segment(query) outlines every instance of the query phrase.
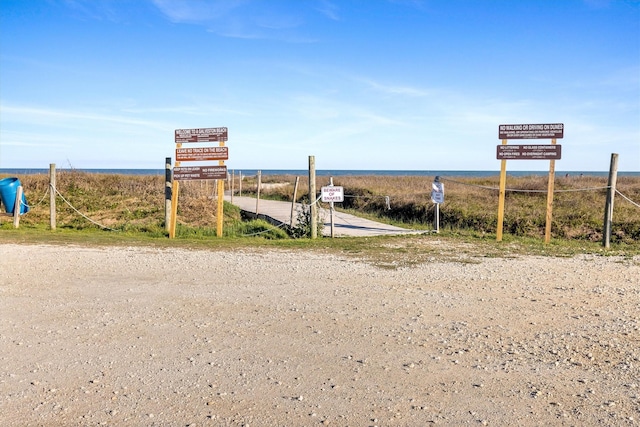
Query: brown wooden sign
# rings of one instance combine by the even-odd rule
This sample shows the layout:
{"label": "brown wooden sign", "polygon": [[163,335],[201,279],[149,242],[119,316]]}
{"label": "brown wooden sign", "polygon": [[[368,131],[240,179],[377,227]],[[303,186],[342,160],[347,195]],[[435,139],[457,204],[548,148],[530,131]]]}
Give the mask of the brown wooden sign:
{"label": "brown wooden sign", "polygon": [[497,145],[497,160],[557,160],[561,159],[561,145],[554,144],[550,145]]}
{"label": "brown wooden sign", "polygon": [[207,128],[185,129],[175,129],[175,143],[213,142],[228,141],[228,131],[227,127],[218,127],[216,128]]}
{"label": "brown wooden sign", "polygon": [[507,124],[499,125],[499,139],[503,140],[514,139],[559,139],[563,138],[564,124],[560,123],[553,124]]}
{"label": "brown wooden sign", "polygon": [[228,147],[221,147],[206,147],[184,148],[176,148],[176,161],[203,161],[226,160],[228,159]]}
{"label": "brown wooden sign", "polygon": [[190,167],[175,167],[173,170],[173,179],[177,181],[194,180],[211,180],[215,179],[222,180],[227,180],[227,166],[192,166]]}

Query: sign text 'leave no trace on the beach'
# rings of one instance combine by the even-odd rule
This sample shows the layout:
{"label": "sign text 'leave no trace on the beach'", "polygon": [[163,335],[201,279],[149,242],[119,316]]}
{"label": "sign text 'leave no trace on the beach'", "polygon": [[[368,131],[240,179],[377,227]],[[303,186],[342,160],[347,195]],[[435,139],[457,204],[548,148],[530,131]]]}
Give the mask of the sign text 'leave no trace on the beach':
{"label": "sign text 'leave no trace on the beach'", "polygon": [[228,159],[228,147],[223,146],[221,147],[206,147],[184,148],[176,148],[176,161],[203,161],[226,160]]}
{"label": "sign text 'leave no trace on the beach'", "polygon": [[179,129],[175,130],[175,144],[182,143],[207,142],[214,142],[227,141],[228,137],[228,131],[227,127],[218,127],[214,128]]}
{"label": "sign text 'leave no trace on the beach'", "polygon": [[564,124],[560,123],[555,123],[551,124],[505,124],[499,125],[499,139],[503,140],[514,139],[559,139],[563,138]]}
{"label": "sign text 'leave no trace on the beach'", "polygon": [[[170,207],[171,213],[169,221],[169,238],[175,238],[178,208],[178,199],[179,181],[196,180],[217,180],[217,188],[216,233],[219,238],[223,235],[224,202],[224,182],[227,178],[228,174],[224,160],[228,160],[228,148],[224,146],[228,138],[228,127],[211,127],[210,128],[176,129],[174,133],[176,146],[176,161],[173,171],[173,180]],[[201,166],[179,167],[182,161],[215,161],[219,162],[218,166]],[[199,143],[201,142],[219,142],[219,147],[182,147],[182,143]]]}

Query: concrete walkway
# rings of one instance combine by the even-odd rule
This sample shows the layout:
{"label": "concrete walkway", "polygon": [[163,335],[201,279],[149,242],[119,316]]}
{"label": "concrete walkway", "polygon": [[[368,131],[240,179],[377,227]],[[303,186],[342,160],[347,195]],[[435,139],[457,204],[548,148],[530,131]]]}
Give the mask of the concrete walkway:
{"label": "concrete walkway", "polygon": [[[334,210],[334,237],[353,237],[409,234],[419,234],[425,231],[410,230],[369,220]],[[291,202],[285,202],[261,199],[257,202],[256,198],[233,196],[233,204],[239,207],[242,211],[255,215],[257,207],[259,217],[277,225],[285,224],[291,225],[291,214],[292,206]],[[330,210],[320,207],[320,216],[324,223],[323,236],[331,236]],[[296,203],[293,214],[293,224],[295,227],[298,210],[302,209],[302,204]],[[231,202],[231,195],[225,195],[225,200]]]}

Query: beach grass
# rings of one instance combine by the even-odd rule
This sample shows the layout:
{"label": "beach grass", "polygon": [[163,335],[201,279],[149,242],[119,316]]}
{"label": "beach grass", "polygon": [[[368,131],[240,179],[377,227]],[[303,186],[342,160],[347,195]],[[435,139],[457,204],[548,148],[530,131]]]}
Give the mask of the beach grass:
{"label": "beach grass", "polygon": [[[165,239],[165,184],[163,176],[86,173],[79,171],[66,171],[57,173],[57,231],[88,234],[93,231],[115,231],[126,234],[132,239]],[[435,207],[430,198],[432,176],[354,176],[334,177],[334,185],[344,186],[345,202],[336,204],[337,209],[406,227],[429,230],[433,228]],[[553,208],[552,239],[566,244],[595,249],[602,240],[602,234],[607,181],[606,177],[556,177]],[[439,206],[441,238],[494,239],[497,225],[498,175],[494,177],[462,178],[443,178],[446,200]],[[547,178],[538,176],[508,177],[504,224],[505,242],[515,238],[525,242],[536,242],[543,238],[545,227]],[[207,240],[216,237],[216,216],[215,183],[206,181],[181,181],[179,196],[177,237],[192,240]],[[640,201],[640,177],[619,177],[616,190],[633,202],[618,196],[614,205],[612,244],[634,249],[640,245],[640,208],[633,203]],[[0,229],[27,235],[49,229],[49,179],[47,174],[29,174],[19,176],[31,210],[21,217],[19,230],[13,230],[11,217],[3,217]],[[238,208],[225,202],[224,215],[225,238],[252,236],[267,240],[287,240],[286,234],[262,221],[244,221]],[[288,175],[262,177],[264,182],[284,184],[267,187],[261,191],[261,197],[292,201],[295,176]],[[242,183],[242,195],[254,195],[257,188],[256,177],[245,177]],[[308,178],[300,177],[296,200],[308,202]],[[329,177],[317,177],[317,188],[329,184]],[[237,195],[241,185],[236,177],[233,187]],[[227,192],[232,185],[227,181]]]}
{"label": "beach grass", "polygon": [[[340,176],[333,179],[334,185],[344,186],[345,202],[335,206],[352,213],[386,221],[396,225],[430,229],[434,224],[435,206],[431,201],[431,188],[434,178],[425,176]],[[568,240],[599,242],[602,238],[607,181],[607,177],[583,176],[555,177],[551,237]],[[445,188],[445,202],[439,206],[440,216],[440,227],[447,232],[472,234],[481,236],[495,234],[497,228],[499,176],[490,177],[464,178],[441,178]],[[538,238],[545,236],[548,178],[544,176],[507,177],[503,233],[516,236]],[[640,202],[640,177],[618,177],[616,189],[632,202],[618,196],[614,205],[612,242],[640,244],[640,207],[634,204]],[[291,200],[295,178],[290,176],[269,176],[269,181],[286,182],[291,184],[262,192],[263,197],[271,197],[283,200]],[[299,201],[308,201],[308,179],[301,178],[297,197]],[[329,184],[329,177],[318,178],[317,188]],[[256,186],[250,184],[245,186],[248,193],[254,194]]]}

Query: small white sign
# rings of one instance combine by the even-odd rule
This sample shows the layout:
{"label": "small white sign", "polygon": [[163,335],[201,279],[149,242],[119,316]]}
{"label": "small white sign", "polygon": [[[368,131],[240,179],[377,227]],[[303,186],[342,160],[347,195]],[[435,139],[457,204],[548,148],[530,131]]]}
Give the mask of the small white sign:
{"label": "small white sign", "polygon": [[433,203],[440,204],[444,203],[444,188],[443,183],[439,182],[433,182],[432,185],[431,199]]}
{"label": "small white sign", "polygon": [[321,192],[322,202],[344,202],[344,191],[343,187],[339,186],[326,186],[321,188]]}

